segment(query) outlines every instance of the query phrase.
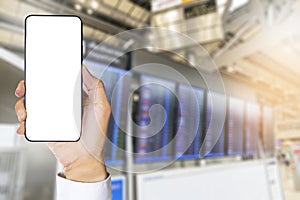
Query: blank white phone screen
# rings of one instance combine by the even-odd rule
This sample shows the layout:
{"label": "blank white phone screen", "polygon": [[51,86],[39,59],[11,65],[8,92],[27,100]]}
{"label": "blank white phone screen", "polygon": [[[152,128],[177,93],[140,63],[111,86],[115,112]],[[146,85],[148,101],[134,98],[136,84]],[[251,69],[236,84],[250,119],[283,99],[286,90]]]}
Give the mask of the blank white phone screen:
{"label": "blank white phone screen", "polygon": [[26,18],[25,23],[25,83],[26,87],[25,104],[27,115],[25,136],[30,141],[76,141],[80,138],[81,128],[81,95],[82,85],[81,74],[82,52],[82,23],[79,17],[73,16],[47,16],[31,15]]}

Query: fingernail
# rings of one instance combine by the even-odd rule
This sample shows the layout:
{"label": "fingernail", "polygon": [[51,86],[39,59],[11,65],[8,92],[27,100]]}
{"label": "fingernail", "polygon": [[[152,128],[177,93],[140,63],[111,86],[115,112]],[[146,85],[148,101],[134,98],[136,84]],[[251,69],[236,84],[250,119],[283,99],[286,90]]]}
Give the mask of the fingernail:
{"label": "fingernail", "polygon": [[18,118],[21,119],[23,116],[23,111],[22,110],[18,110],[17,113]]}
{"label": "fingernail", "polygon": [[20,92],[20,90],[18,89],[14,92],[17,94],[21,93]]}

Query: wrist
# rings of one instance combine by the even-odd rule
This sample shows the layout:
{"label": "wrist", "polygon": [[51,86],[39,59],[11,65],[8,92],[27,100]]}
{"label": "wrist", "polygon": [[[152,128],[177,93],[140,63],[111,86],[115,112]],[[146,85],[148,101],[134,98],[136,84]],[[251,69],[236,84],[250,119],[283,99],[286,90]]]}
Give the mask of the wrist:
{"label": "wrist", "polygon": [[95,160],[91,160],[93,161],[79,161],[75,163],[68,167],[65,167],[65,174],[66,178],[73,181],[82,182],[99,182],[104,180],[108,177],[108,173],[107,173],[105,164],[99,162]]}

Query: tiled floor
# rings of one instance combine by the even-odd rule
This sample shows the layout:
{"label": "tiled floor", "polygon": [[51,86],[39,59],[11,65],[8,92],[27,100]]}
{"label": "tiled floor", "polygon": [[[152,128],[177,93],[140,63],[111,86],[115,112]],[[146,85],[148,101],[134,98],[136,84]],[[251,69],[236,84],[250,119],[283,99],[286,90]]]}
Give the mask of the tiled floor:
{"label": "tiled floor", "polygon": [[285,166],[282,166],[281,169],[282,179],[284,192],[285,196],[285,200],[300,200],[300,191],[296,191],[294,187],[294,183],[293,176],[291,171],[286,169]]}

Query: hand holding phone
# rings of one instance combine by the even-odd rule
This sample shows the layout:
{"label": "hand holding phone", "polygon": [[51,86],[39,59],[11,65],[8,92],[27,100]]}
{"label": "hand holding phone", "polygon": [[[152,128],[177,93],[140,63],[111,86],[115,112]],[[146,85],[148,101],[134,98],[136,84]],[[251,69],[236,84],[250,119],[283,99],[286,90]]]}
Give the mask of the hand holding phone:
{"label": "hand holding phone", "polygon": [[[15,109],[21,124],[17,132],[20,134],[26,134],[27,139],[31,141],[47,141],[49,147],[53,152],[59,162],[64,166],[66,178],[71,180],[83,182],[94,182],[104,180],[107,176],[103,155],[111,109],[107,99],[103,83],[92,75],[86,68],[81,66],[82,57],[81,59],[82,24],[78,17],[71,16],[30,16],[26,18],[25,59],[25,76],[26,80],[19,83],[15,93],[17,97],[21,98],[16,104]],[[82,78],[86,91],[82,93],[82,87],[81,78]],[[78,138],[81,131],[81,139]]]}
{"label": "hand holding phone", "polygon": [[[66,178],[72,180],[82,182],[96,182],[101,181],[107,178],[107,173],[103,157],[104,145],[106,138],[109,120],[111,111],[109,103],[107,99],[103,83],[91,75],[85,67],[82,70],[82,74],[84,86],[87,88],[87,93],[83,92],[83,108],[82,131],[82,136],[78,142],[52,142],[47,144],[59,162],[64,166]],[[17,87],[15,94],[21,99],[16,103],[15,108],[18,118],[21,123],[17,131],[18,134],[23,135],[25,132],[25,122],[27,119],[27,111],[24,106],[24,96],[27,90],[22,80]],[[41,101],[40,103],[46,108],[50,106]],[[54,125],[49,122],[44,128]]]}

